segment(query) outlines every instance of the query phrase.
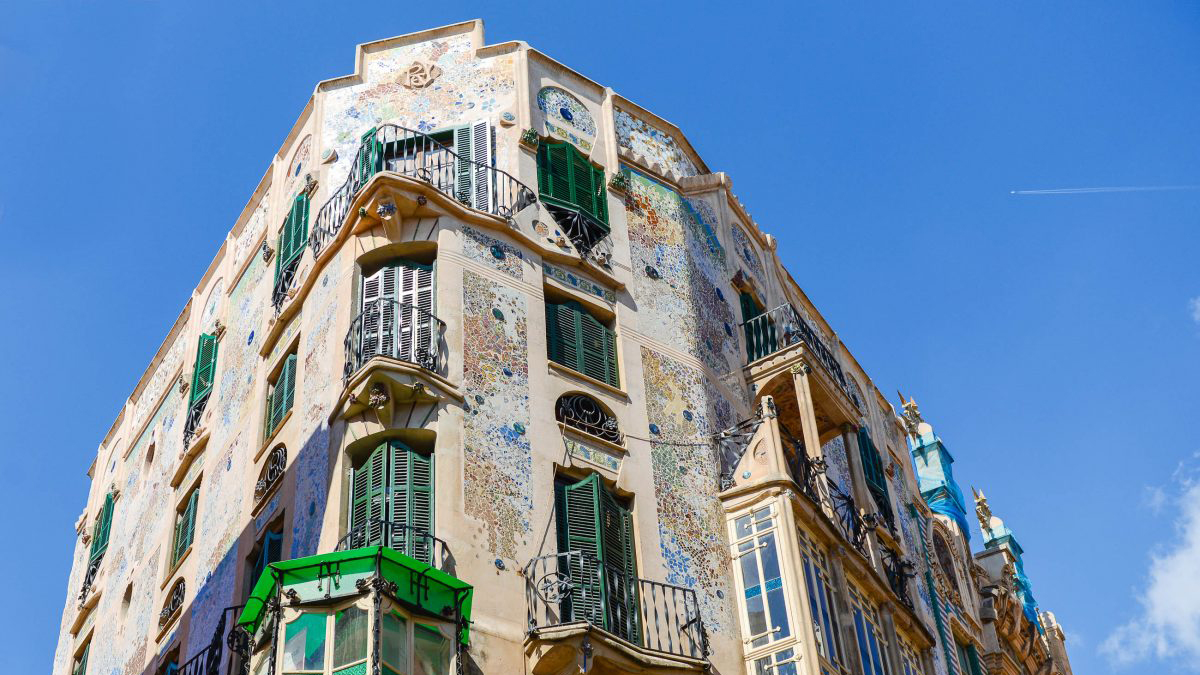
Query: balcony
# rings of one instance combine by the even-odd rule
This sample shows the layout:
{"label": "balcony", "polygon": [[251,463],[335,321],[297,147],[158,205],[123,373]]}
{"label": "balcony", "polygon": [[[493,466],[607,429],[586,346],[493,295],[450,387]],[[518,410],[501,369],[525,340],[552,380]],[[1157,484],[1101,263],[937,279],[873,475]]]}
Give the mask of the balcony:
{"label": "balcony", "polygon": [[821,341],[816,332],[791,304],[784,304],[746,321],[741,324],[746,340],[748,356],[748,366],[795,345],[802,344],[829,377],[855,406],[861,406],[858,396],[833,352]]}
{"label": "balcony", "polygon": [[427,183],[439,192],[472,209],[507,219],[538,200],[535,193],[507,172],[468,157],[426,134],[396,125],[383,125],[365,134],[361,142],[346,180],[333,193],[317,214],[308,241],[315,258],[337,236],[347,217],[353,201],[364,186],[378,173],[391,173]]}
{"label": "balcony", "polygon": [[239,673],[243,670],[234,665],[242,660],[239,654],[239,634],[233,630],[237,614],[244,608],[243,604],[225,608],[221,613],[217,626],[210,642],[181,666],[178,670],[178,675],[217,675]]}
{"label": "balcony", "polygon": [[529,631],[526,641],[526,654],[535,675],[550,675],[576,666],[582,658],[585,670],[632,674],[649,668],[659,672],[696,672],[706,668],[709,649],[696,595],[692,589],[629,576],[618,566],[604,564],[586,552],[573,551],[537,557],[524,567]]}
{"label": "balcony", "polygon": [[351,529],[337,544],[335,551],[345,551],[372,546],[386,547],[440,570],[452,572],[452,561],[446,542],[434,536],[425,529],[378,519],[373,519]]}
{"label": "balcony", "polygon": [[432,372],[439,372],[442,365],[440,347],[446,324],[426,309],[386,298],[370,301],[363,310],[352,322],[345,339],[346,360],[343,379],[347,381],[370,360],[378,356],[414,364]]}

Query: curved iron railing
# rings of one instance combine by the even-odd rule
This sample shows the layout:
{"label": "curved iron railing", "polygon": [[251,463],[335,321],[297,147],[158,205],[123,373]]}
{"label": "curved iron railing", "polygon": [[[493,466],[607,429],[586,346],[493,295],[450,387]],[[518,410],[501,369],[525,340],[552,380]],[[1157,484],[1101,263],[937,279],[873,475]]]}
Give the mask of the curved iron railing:
{"label": "curved iron railing", "polygon": [[79,606],[81,607],[86,603],[87,597],[94,583],[104,556],[102,553],[91,559],[85,574],[79,598]]}
{"label": "curved iron railing", "polygon": [[[233,635],[232,630],[227,631],[226,626],[233,627],[233,621],[244,605],[237,605],[224,608],[221,613],[219,621],[212,638],[208,644],[185,662],[178,670],[178,675],[218,675],[223,672],[230,674],[242,672],[248,672],[248,663],[240,664],[235,664],[231,658],[228,668],[222,669],[222,663],[225,659],[225,652],[227,637]],[[230,657],[241,657],[230,643]]]}
{"label": "curved iron railing", "polygon": [[537,201],[537,194],[507,172],[466,157],[424,133],[389,123],[377,128],[363,137],[346,180],[330,197],[318,213],[311,229],[308,242],[315,257],[337,235],[346,219],[350,206],[358,192],[376,173],[389,172],[426,182],[440,192],[471,208],[508,219],[527,206]]}
{"label": "curved iron railing", "polygon": [[884,545],[881,549],[881,557],[884,570],[889,586],[907,608],[913,609],[913,603],[908,588],[908,579],[915,576],[913,563],[902,557]]}
{"label": "curved iron railing", "polygon": [[275,486],[284,475],[287,465],[287,451],[285,446],[280,444],[272,450],[255,486],[254,497],[256,503],[260,502]]}
{"label": "curved iron railing", "polygon": [[741,323],[745,335],[749,364],[802,341],[852,402],[857,406],[861,405],[859,398],[852,388],[842,366],[834,354],[822,341],[815,330],[801,316],[791,304],[784,304]]}
{"label": "curved iron railing", "polygon": [[526,581],[527,614],[529,630],[580,622],[586,622],[618,637],[651,650],[705,660],[710,654],[707,635],[700,614],[697,597],[693,589],[628,576],[620,567],[601,563],[592,555],[578,550],[540,556],[530,561],[522,571]]}
{"label": "curved iron railing", "polygon": [[440,353],[440,344],[446,324],[429,311],[408,303],[402,303],[389,298],[382,298],[369,302],[358,316],[352,322],[345,339],[346,361],[344,375],[346,381],[369,360],[377,356],[383,356],[416,364],[428,370],[437,372],[441,366]]}
{"label": "curved iron railing", "polygon": [[614,416],[592,397],[585,394],[566,394],[558,399],[556,407],[556,420],[583,432],[618,445],[623,444],[624,437]]}
{"label": "curved iron railing", "polygon": [[426,529],[379,519],[371,519],[352,528],[338,541],[335,551],[343,551],[372,546],[385,546],[443,571],[447,569],[450,559],[448,547],[445,541],[433,535]]}

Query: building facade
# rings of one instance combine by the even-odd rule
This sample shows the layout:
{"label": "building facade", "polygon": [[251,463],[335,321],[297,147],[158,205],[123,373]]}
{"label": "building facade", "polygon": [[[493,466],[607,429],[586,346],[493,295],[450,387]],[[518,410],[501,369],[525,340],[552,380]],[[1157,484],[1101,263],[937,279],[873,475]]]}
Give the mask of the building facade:
{"label": "building facade", "polygon": [[977,495],[984,549],[972,554],[967,508],[951,469],[952,457],[910,400],[898,415],[779,261],[774,240],[748,216],[725,174],[710,171],[677,127],[521,42],[485,45],[481,21],[472,21],[358,46],[355,74],[320,83],[178,319],[98,448],[79,533],[54,665],[54,675],[284,673],[323,675],[473,673],[722,673],[856,675],[1070,675],[1061,628],[1035,604],[1017,540]]}

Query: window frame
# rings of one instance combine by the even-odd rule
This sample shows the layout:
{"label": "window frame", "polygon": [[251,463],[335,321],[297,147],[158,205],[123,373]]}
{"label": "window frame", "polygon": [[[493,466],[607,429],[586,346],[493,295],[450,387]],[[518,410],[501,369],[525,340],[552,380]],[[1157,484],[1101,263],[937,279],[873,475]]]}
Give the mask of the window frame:
{"label": "window frame", "polygon": [[[778,650],[781,645],[796,640],[796,617],[788,599],[791,584],[787,580],[788,573],[781,552],[785,550],[785,542],[780,541],[784,530],[779,520],[784,516],[775,501],[731,515],[729,519],[730,553],[736,569],[734,576],[738,591],[738,604],[742,630],[744,635],[743,644],[747,657],[774,649]],[[761,552],[765,545],[761,542],[743,551],[742,546],[768,536],[772,537],[779,576],[779,597],[782,603],[783,616],[787,623],[787,627],[773,626],[772,605],[769,600],[769,595],[774,589],[769,589]],[[763,598],[763,613],[768,627],[766,631],[753,632],[750,622],[750,615],[742,559],[751,555],[755,557],[758,580],[757,586],[761,588],[757,596]],[[750,516],[751,533],[742,536],[738,535],[738,522]],[[766,527],[758,528],[765,520],[771,521]],[[765,637],[765,642],[754,644]],[[757,515],[766,511],[766,517]]]}
{"label": "window frame", "polygon": [[[195,527],[199,505],[201,480],[197,480],[184,494],[183,498],[178,502],[175,510],[176,516],[171,538],[171,555],[168,570],[168,578],[176,570],[187,556],[193,546],[195,538]],[[190,509],[190,522],[188,526],[188,541],[185,547],[179,547],[181,528],[184,518],[188,518]]]}
{"label": "window frame", "polygon": [[805,587],[809,598],[809,610],[812,617],[815,641],[818,655],[828,667],[836,671],[841,670],[846,662],[846,651],[840,628],[840,616],[836,600],[836,588],[828,564],[828,554],[805,532],[797,526],[798,542]]}
{"label": "window frame", "polygon": [[[851,616],[853,621],[860,660],[864,675],[892,675],[887,653],[888,640],[880,622],[877,606],[858,590],[853,583],[849,583],[848,588],[850,599]],[[868,652],[868,647],[874,648]]]}
{"label": "window frame", "polygon": [[[264,417],[264,443],[269,443],[284,425],[294,407],[295,401],[295,388],[299,363],[298,358],[298,343],[291,346],[287,352],[272,370],[267,382],[266,405]],[[280,393],[280,380],[285,384],[283,395],[287,405],[281,408],[277,418],[274,413],[276,396]]]}
{"label": "window frame", "polygon": [[[620,350],[618,332],[577,299],[569,298],[557,302],[547,298],[545,302],[545,316],[547,351],[547,359],[584,377],[619,390],[621,383]],[[585,323],[592,331],[591,321],[598,327],[604,340],[603,353],[598,356],[603,364],[603,373],[590,372],[587,353],[596,351],[586,347],[588,339],[585,335]],[[569,336],[563,323],[564,317],[571,322]],[[571,313],[566,317],[562,316],[563,311]]]}

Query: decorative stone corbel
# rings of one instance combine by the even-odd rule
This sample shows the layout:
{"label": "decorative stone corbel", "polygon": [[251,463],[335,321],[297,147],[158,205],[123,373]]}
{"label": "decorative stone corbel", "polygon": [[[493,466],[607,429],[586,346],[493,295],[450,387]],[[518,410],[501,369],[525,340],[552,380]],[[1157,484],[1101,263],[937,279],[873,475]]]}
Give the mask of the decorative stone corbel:
{"label": "decorative stone corbel", "polygon": [[214,322],[214,326],[212,330],[212,334],[219,342],[222,338],[226,331],[225,325],[218,319]]}
{"label": "decorative stone corbel", "polygon": [[379,217],[384,220],[389,220],[396,214],[396,205],[392,202],[384,202],[379,204],[376,210]]}
{"label": "decorative stone corbel", "polygon": [[189,384],[188,380],[184,376],[182,372],[181,372],[177,379],[177,385],[180,395],[186,395],[189,388]]}
{"label": "decorative stone corbel", "polygon": [[532,128],[528,128],[522,132],[519,141],[520,145],[525,148],[532,151],[536,151],[540,143],[540,139],[536,130]]}
{"label": "decorative stone corbel", "polygon": [[305,173],[305,185],[303,191],[311,197],[315,196],[316,191],[318,187],[318,182],[313,177],[311,173]]}
{"label": "decorative stone corbel", "polygon": [[609,190],[615,193],[622,194],[627,192],[629,188],[629,182],[628,173],[621,171],[619,171],[614,173],[608,184]]}
{"label": "decorative stone corbel", "polygon": [[376,410],[380,410],[386,406],[390,399],[387,388],[383,383],[378,382],[373,384],[369,394],[368,403],[369,407]]}
{"label": "decorative stone corbel", "polygon": [[274,254],[274,250],[270,248],[265,239],[262,244],[260,249],[262,257],[264,264],[270,261]]}

